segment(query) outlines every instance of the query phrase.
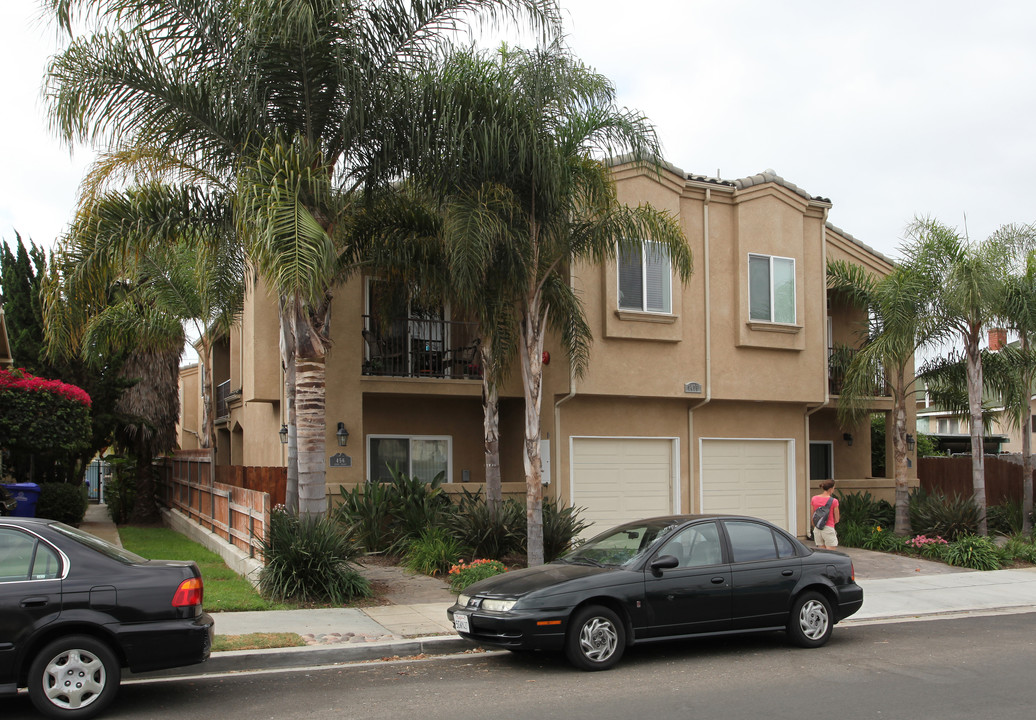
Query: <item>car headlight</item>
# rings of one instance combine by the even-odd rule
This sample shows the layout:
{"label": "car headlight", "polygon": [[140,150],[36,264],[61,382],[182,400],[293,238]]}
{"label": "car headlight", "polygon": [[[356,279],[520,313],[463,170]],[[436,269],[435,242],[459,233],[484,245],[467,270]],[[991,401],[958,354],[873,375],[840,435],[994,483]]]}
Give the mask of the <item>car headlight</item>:
{"label": "car headlight", "polygon": [[459,594],[457,600],[458,606],[463,607],[467,607],[470,601],[470,596],[463,594]]}
{"label": "car headlight", "polygon": [[503,600],[499,599],[484,599],[481,605],[482,609],[493,612],[505,612],[509,611],[513,608],[517,601],[516,599],[507,599]]}

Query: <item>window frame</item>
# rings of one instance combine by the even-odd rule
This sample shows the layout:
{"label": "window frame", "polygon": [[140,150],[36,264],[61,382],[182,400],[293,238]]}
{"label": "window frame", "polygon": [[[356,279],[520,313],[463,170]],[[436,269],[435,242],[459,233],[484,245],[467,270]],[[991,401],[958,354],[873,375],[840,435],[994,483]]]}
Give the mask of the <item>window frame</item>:
{"label": "window frame", "polygon": [[[408,444],[408,466],[406,470],[408,476],[413,476],[413,444],[414,440],[423,441],[445,441],[447,445],[446,454],[446,473],[443,483],[453,483],[452,435],[431,435],[415,434],[411,435],[394,433],[383,433],[381,434],[367,434],[366,439],[366,476],[368,482],[375,482],[371,470],[373,454],[370,441],[383,439],[396,440],[406,440]],[[423,483],[430,483],[432,478],[423,479]]]}
{"label": "window frame", "polygon": [[[639,307],[627,306],[623,304],[622,279],[623,260],[624,252],[619,248],[616,259],[617,305],[619,311],[645,313],[659,315],[672,315],[674,299],[673,294],[672,269],[672,259],[666,248],[659,243],[645,240],[640,242],[639,249],[640,268],[641,300]],[[665,294],[664,309],[654,309],[648,307],[649,288],[648,263],[648,246],[656,246],[659,252],[664,254],[667,268],[664,275],[669,279],[665,288],[659,288],[659,295]]]}
{"label": "window frame", "polygon": [[[797,305],[798,286],[797,279],[797,262],[795,258],[770,254],[750,252],[748,256],[748,306],[750,322],[779,324],[780,325],[794,325],[798,322]],[[776,312],[775,285],[774,276],[775,260],[791,262],[792,297],[791,302],[791,321],[775,320]],[[752,289],[752,258],[766,259],[768,266],[768,290],[769,318],[758,318],[753,316]]]}

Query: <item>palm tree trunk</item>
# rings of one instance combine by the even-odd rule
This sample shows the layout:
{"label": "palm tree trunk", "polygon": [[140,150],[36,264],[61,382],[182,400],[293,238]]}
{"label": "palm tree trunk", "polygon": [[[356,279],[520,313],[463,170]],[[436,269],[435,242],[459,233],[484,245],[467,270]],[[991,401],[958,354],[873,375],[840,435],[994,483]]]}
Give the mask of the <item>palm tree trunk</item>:
{"label": "palm tree trunk", "polygon": [[298,451],[298,475],[299,513],[301,517],[323,516],[327,511],[325,466],[324,460],[325,452],[326,417],[325,408],[326,366],[324,357],[304,358],[296,355],[296,424]]}
{"label": "palm tree trunk", "polygon": [[527,312],[522,324],[521,364],[525,405],[525,452],[524,463],[527,487],[527,563],[531,567],[543,564],[544,560],[542,509],[543,504],[542,463],[540,455],[540,413],[542,389],[543,318],[539,311],[540,297],[535,293],[528,304]]}
{"label": "palm tree trunk", "polygon": [[[1033,381],[1032,372],[1027,365],[1023,375],[1024,385],[1023,389],[1024,395],[1023,421],[1021,425],[1023,465],[1022,531],[1027,536],[1031,534],[1033,525],[1031,518],[1033,510],[1033,469],[1031,436],[1032,432],[1032,419],[1031,402]],[[1028,361],[1029,353],[1029,346],[1027,333],[1023,331],[1020,335],[1021,348]]]}
{"label": "palm tree trunk", "polygon": [[280,336],[279,341],[285,389],[285,424],[288,430],[285,505],[286,511],[293,516],[297,516],[299,507],[299,486],[296,419],[295,414],[295,394],[296,380],[294,347],[296,343],[291,330],[290,318],[287,313],[287,300],[282,296],[279,303]]}
{"label": "palm tree trunk", "polygon": [[984,459],[982,405],[983,380],[978,338],[976,331],[966,348],[967,360],[967,378],[970,418],[970,429],[972,456],[973,497],[979,513],[978,532],[981,536],[988,536],[986,512],[986,495],[984,477]]}
{"label": "palm tree trunk", "polygon": [[907,479],[908,462],[906,445],[907,419],[906,405],[908,384],[906,377],[905,367],[901,366],[897,369],[893,403],[891,433],[894,459],[893,468],[895,487],[895,522],[894,531],[896,535],[903,536],[909,535],[911,530],[909,515],[909,491]]}
{"label": "palm tree trunk", "polygon": [[502,503],[502,487],[499,451],[499,395],[495,380],[495,366],[490,342],[482,342],[479,349],[482,363],[482,396],[484,415],[484,440],[485,454],[486,500],[488,509],[495,515],[499,510]]}

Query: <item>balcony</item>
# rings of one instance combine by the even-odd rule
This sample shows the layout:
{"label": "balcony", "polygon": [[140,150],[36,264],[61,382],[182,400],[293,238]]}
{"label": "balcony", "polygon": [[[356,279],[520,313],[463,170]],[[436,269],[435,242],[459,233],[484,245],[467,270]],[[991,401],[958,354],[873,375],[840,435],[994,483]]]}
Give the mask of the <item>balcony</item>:
{"label": "balcony", "polygon": [[364,346],[363,375],[397,377],[459,379],[481,379],[481,373],[477,323],[457,322],[425,317],[409,317],[386,322],[368,314],[364,319],[363,339]]}
{"label": "balcony", "polygon": [[[830,395],[835,396],[840,395],[845,382],[847,369],[858,352],[857,350],[842,346],[829,352],[828,378]],[[884,398],[891,397],[892,393],[886,379],[884,369],[880,367],[874,375],[870,397],[880,397]]]}
{"label": "balcony", "polygon": [[229,400],[232,395],[230,388],[230,380],[219,383],[216,387],[216,395],[215,400],[216,407],[215,420],[229,418],[230,414],[229,405]]}

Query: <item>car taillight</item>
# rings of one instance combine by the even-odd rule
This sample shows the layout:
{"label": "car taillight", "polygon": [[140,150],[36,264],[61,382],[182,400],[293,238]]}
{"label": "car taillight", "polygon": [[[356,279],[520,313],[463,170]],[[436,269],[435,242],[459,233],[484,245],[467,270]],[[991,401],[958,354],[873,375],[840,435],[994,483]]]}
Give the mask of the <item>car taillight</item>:
{"label": "car taillight", "polygon": [[203,583],[201,578],[191,578],[181,582],[174,595],[172,601],[172,607],[183,607],[198,606],[202,605],[203,593]]}
{"label": "car taillight", "polygon": [[851,582],[855,582],[855,572],[854,565],[851,561],[850,566],[850,580]]}

